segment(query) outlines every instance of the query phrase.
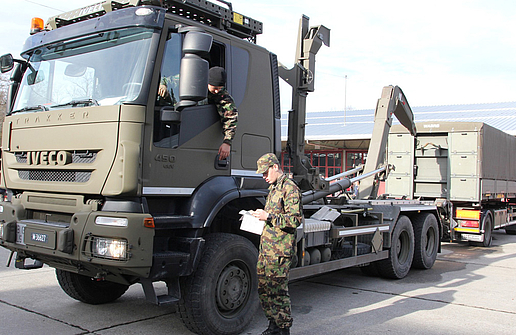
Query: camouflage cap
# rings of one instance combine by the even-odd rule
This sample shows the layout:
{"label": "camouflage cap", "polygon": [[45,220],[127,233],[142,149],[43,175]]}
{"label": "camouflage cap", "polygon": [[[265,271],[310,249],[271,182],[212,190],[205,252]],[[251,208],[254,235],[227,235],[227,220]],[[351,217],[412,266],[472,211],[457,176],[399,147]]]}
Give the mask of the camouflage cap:
{"label": "camouflage cap", "polygon": [[257,162],[257,169],[256,174],[261,174],[265,173],[268,169],[270,167],[276,164],[280,165],[279,161],[275,154],[271,153],[267,153],[260,157]]}

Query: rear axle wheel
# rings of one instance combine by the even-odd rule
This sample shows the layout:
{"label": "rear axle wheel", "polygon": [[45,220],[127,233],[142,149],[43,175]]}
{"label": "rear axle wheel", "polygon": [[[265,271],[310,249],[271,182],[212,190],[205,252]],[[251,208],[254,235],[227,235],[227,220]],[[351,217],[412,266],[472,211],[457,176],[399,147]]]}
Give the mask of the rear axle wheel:
{"label": "rear axle wheel", "polygon": [[439,244],[439,231],[436,217],[433,214],[427,213],[416,217],[415,217],[413,222],[414,226],[415,244],[414,258],[412,267],[420,269],[430,269],[436,261]]}
{"label": "rear axle wheel", "polygon": [[391,247],[388,258],[375,263],[380,276],[387,278],[398,279],[404,278],[408,273],[412,264],[414,252],[414,233],[411,221],[407,216],[400,216],[397,221],[391,236]]}

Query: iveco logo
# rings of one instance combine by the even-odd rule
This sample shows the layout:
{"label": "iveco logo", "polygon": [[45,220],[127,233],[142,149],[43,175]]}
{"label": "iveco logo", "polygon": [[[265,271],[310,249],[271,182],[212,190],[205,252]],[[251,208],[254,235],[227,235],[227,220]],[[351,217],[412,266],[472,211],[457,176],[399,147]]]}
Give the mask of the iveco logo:
{"label": "iveco logo", "polygon": [[64,165],[69,164],[72,160],[72,156],[70,152],[64,151],[34,151],[30,152],[27,152],[27,163],[30,165]]}

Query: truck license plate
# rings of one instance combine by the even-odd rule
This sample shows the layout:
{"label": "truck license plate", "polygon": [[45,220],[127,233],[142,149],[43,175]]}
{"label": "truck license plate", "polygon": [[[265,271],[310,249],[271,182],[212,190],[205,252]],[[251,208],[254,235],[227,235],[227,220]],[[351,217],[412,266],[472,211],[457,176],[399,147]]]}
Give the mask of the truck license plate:
{"label": "truck license plate", "polygon": [[39,233],[31,233],[31,240],[37,242],[44,243],[48,243],[48,236],[47,234]]}
{"label": "truck license plate", "polygon": [[467,234],[461,234],[463,240],[478,242],[483,242],[483,235]]}

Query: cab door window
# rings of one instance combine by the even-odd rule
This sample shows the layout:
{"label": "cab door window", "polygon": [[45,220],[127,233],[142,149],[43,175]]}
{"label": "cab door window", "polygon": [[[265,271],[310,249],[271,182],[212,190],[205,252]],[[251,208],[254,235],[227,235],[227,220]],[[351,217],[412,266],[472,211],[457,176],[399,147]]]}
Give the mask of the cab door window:
{"label": "cab door window", "polygon": [[179,124],[168,124],[161,122],[160,115],[161,108],[169,105],[172,109],[178,101],[179,93],[179,81],[180,65],[182,53],[182,39],[180,34],[176,33],[170,32],[167,38],[164,53],[160,70],[160,76],[158,86],[158,93],[156,99],[156,108],[154,114],[154,120],[153,141],[155,146],[159,147],[170,148],[177,147],[178,140]]}
{"label": "cab door window", "polygon": [[[189,139],[195,136],[194,129],[186,129],[180,130],[180,123],[168,123],[162,122],[160,117],[162,108],[173,109],[177,102],[179,102],[179,78],[182,53],[182,34],[171,32],[167,39],[160,71],[160,77],[154,117],[154,123],[153,142],[156,147],[167,148],[176,148]],[[205,57],[208,61],[210,67],[217,66],[225,67],[225,45],[214,41],[210,51]],[[203,105],[207,103],[207,98],[198,104]],[[202,124],[206,120],[204,118],[197,121]],[[180,139],[182,132],[184,136],[182,140]],[[198,128],[203,130],[203,127]]]}
{"label": "cab door window", "polygon": [[177,103],[179,95],[179,78],[181,55],[182,55],[181,46],[181,35],[176,33],[170,33],[166,43],[164,55],[161,66],[159,88],[157,101],[159,106],[173,106]]}

